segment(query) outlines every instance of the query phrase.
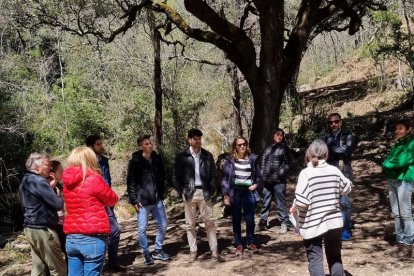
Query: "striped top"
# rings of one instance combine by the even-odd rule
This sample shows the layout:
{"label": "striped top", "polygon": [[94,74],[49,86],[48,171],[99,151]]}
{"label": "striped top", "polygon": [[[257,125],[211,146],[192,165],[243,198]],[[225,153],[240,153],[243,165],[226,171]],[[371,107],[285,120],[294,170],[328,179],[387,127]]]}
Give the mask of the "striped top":
{"label": "striped top", "polygon": [[235,161],[235,186],[238,187],[248,187],[252,185],[252,179],[251,175],[252,173],[251,165],[249,159],[239,159]]}
{"label": "striped top", "polygon": [[309,162],[307,168],[303,169],[299,175],[295,193],[295,198],[293,203],[299,211],[299,226],[301,236],[305,239],[310,239],[323,234],[332,229],[343,228],[343,221],[340,209],[340,195],[347,195],[351,190],[352,182],[345,177],[339,169],[334,166],[327,164],[325,160],[319,160],[319,164],[314,168]]}

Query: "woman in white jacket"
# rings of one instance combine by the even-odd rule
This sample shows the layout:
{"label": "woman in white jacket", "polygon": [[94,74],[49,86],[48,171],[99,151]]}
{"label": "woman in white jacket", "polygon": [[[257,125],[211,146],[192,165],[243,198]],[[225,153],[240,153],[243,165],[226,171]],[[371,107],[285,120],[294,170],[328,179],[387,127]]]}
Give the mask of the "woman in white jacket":
{"label": "woman in white jacket", "polygon": [[324,141],[317,139],[311,144],[307,150],[305,158],[307,162],[307,167],[300,172],[296,188],[294,201],[290,213],[299,212],[299,222],[298,220],[300,234],[303,238],[309,264],[309,271],[311,276],[324,276],[322,241],[324,241],[325,247],[325,252],[330,272],[330,275],[344,275],[344,272],[341,257],[341,232],[343,225],[343,221],[340,208],[340,195],[347,195],[351,190],[352,182],[345,177],[339,169],[326,163],[328,156],[328,149]]}

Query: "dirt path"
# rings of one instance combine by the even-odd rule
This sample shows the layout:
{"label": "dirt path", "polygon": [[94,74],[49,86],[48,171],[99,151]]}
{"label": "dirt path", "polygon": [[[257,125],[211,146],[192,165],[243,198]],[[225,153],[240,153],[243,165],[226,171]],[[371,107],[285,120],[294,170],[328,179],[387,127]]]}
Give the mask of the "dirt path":
{"label": "dirt path", "polygon": [[[169,213],[169,226],[165,243],[165,251],[172,255],[172,260],[168,262],[156,261],[154,266],[147,266],[143,264],[143,258],[138,247],[136,219],[131,219],[122,223],[123,230],[119,252],[121,264],[128,266],[128,272],[118,275],[143,275],[147,274],[166,275],[273,275],[308,275],[306,257],[301,238],[290,231],[284,236],[278,235],[278,228],[275,224],[274,210],[271,214],[270,229],[257,233],[257,239],[260,250],[258,254],[245,253],[241,259],[233,255],[231,219],[227,218],[221,218],[216,221],[218,230],[219,246],[227,260],[227,263],[217,263],[211,260],[203,226],[198,233],[200,255],[196,263],[190,264],[186,262],[189,252],[185,231],[184,215],[178,211],[181,206],[176,206],[175,211]],[[353,163],[355,173],[353,199],[353,215],[354,227],[353,236],[351,242],[344,242],[342,254],[344,266],[348,275],[414,275],[413,259],[400,260],[389,257],[383,253],[390,245],[395,238],[393,232],[394,228],[390,213],[386,187],[386,183],[378,165],[378,151],[367,142],[359,147],[359,155],[364,156]],[[29,275],[31,264],[23,258],[17,258],[14,264],[4,261],[9,253],[5,250],[0,250],[0,275]],[[150,245],[154,245],[156,224],[151,219],[148,230]],[[294,186],[291,182],[288,193],[292,194]]]}
{"label": "dirt path", "polygon": [[[125,223],[121,247],[122,263],[129,267],[127,275],[142,275],[147,273],[161,275],[274,275],[307,275],[307,261],[301,238],[290,231],[284,236],[278,235],[278,227],[274,225],[276,220],[272,217],[272,227],[266,231],[257,233],[257,238],[260,249],[259,254],[252,254],[248,252],[241,258],[235,257],[233,253],[231,224],[230,219],[217,219],[219,245],[228,262],[219,264],[211,260],[208,251],[208,246],[203,228],[198,234],[199,238],[199,251],[201,255],[195,263],[189,265],[186,261],[189,251],[185,234],[184,219],[182,215],[168,219],[170,227],[167,232],[165,250],[172,255],[172,260],[166,263],[158,262],[153,266],[148,267],[144,265],[142,255],[139,251],[136,239],[136,220]],[[390,247],[389,243],[394,240],[393,223],[390,213],[387,195],[386,183],[378,165],[374,162],[365,158],[354,161],[355,179],[355,189],[352,195],[353,201],[353,218],[355,227],[352,240],[343,244],[343,263],[348,275],[414,275],[414,267],[411,260],[400,260],[391,258],[384,254],[385,250]],[[149,234],[152,245],[155,238],[155,224],[151,221]],[[289,184],[289,191],[293,191],[295,185]]]}

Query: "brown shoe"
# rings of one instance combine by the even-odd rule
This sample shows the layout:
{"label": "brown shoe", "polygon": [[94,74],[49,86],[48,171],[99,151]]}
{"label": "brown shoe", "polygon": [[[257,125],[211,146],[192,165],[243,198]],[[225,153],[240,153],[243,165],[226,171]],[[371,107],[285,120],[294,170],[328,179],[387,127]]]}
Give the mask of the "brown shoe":
{"label": "brown shoe", "polygon": [[240,245],[236,247],[235,255],[237,256],[241,256],[243,253],[243,247],[244,246]]}
{"label": "brown shoe", "polygon": [[258,248],[257,248],[256,244],[255,244],[251,243],[253,244],[248,245],[248,249],[253,253],[254,253],[258,252]]}
{"label": "brown shoe", "polygon": [[401,258],[411,258],[412,254],[412,245],[403,244],[403,247],[402,245],[400,252],[399,250],[398,257]]}
{"label": "brown shoe", "polygon": [[212,254],[212,258],[218,262],[226,262],[226,259],[216,252],[213,252]]}
{"label": "brown shoe", "polygon": [[190,254],[188,260],[189,263],[193,263],[197,258],[197,251],[193,251],[195,252],[190,252]]}
{"label": "brown shoe", "polygon": [[403,245],[404,244],[398,243],[396,243],[393,247],[385,252],[386,255],[389,255],[393,257],[398,257],[399,254],[402,249]]}

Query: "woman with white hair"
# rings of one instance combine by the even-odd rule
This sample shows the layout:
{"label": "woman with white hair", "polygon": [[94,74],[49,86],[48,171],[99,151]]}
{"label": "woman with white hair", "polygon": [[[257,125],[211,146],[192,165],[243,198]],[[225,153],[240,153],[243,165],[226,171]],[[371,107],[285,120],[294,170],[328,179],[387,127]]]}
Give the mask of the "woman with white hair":
{"label": "woman with white hair", "polygon": [[341,237],[343,222],[340,207],[340,195],[347,195],[351,190],[352,182],[345,177],[339,169],[326,163],[328,156],[328,148],[324,141],[317,139],[311,143],[306,153],[305,160],[308,166],[300,172],[296,188],[294,201],[290,213],[299,212],[299,228],[300,234],[303,238],[309,263],[309,271],[311,276],[324,276],[322,241],[325,245],[325,253],[330,271],[330,275],[344,275],[341,254]]}

